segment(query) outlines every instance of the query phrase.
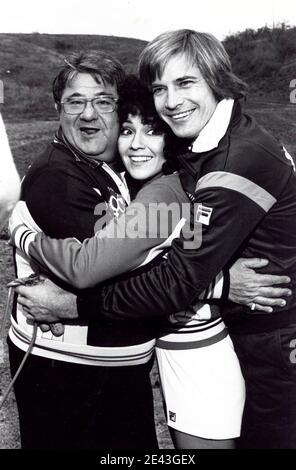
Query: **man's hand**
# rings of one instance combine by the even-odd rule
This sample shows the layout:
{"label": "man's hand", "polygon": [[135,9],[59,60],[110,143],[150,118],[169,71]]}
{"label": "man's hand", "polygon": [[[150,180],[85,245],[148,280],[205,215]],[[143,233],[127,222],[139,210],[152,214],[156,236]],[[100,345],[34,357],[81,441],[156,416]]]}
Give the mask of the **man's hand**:
{"label": "man's hand", "polygon": [[230,270],[230,285],[229,300],[239,304],[246,305],[250,307],[255,304],[251,310],[258,310],[264,312],[271,313],[274,306],[284,307],[287,304],[283,297],[286,297],[292,294],[291,290],[287,288],[273,287],[274,285],[287,284],[292,280],[287,276],[281,276],[266,274],[257,274],[254,269],[262,268],[268,265],[268,260],[264,259],[254,258],[249,259],[241,258],[234,263]]}
{"label": "man's hand", "polygon": [[58,323],[62,320],[77,319],[78,315],[76,305],[76,295],[62,289],[47,278],[43,277],[44,283],[31,286],[24,286],[22,285],[15,288],[15,290],[18,294],[18,301],[23,307],[24,312],[29,319],[42,323]]}
{"label": "man's hand", "polygon": [[45,323],[41,323],[38,325],[42,332],[46,332],[51,331],[51,332],[53,335],[58,337],[63,335],[64,333],[64,327],[63,323],[57,322],[53,323],[48,323],[50,324]]}

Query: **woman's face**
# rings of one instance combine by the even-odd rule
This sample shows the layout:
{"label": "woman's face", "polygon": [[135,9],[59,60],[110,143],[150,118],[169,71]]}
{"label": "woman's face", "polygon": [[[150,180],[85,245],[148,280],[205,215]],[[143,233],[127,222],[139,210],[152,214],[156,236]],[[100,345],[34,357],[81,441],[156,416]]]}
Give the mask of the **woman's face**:
{"label": "woman's face", "polygon": [[133,178],[139,180],[143,180],[150,179],[161,172],[162,166],[165,161],[163,154],[164,146],[164,134],[156,130],[152,124],[144,124],[140,115],[133,115],[129,114],[127,120],[122,124],[118,144],[118,149],[126,169]]}

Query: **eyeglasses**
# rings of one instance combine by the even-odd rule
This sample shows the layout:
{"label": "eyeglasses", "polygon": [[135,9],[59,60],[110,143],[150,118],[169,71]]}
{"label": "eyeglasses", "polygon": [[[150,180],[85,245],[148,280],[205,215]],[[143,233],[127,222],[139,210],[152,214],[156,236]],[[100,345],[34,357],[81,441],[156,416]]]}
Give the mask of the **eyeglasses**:
{"label": "eyeglasses", "polygon": [[91,99],[77,98],[70,98],[60,102],[63,106],[65,113],[74,115],[83,113],[86,107],[87,102],[90,102],[97,113],[112,113],[116,108],[117,103],[118,99],[108,96],[100,97]]}

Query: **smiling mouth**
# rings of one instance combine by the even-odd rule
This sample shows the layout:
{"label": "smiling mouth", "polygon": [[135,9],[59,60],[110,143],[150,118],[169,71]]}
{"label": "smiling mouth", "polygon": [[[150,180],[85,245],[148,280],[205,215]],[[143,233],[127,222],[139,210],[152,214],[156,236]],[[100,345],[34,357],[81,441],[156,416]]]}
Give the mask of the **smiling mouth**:
{"label": "smiling mouth", "polygon": [[148,156],[140,155],[138,156],[129,156],[130,160],[134,163],[144,163],[152,160],[153,157],[152,156]]}
{"label": "smiling mouth", "polygon": [[173,120],[176,121],[181,120],[185,120],[194,112],[196,108],[193,108],[193,109],[176,114],[170,115],[168,117]]}
{"label": "smiling mouth", "polygon": [[88,135],[88,136],[93,135],[94,135],[100,131],[100,129],[99,128],[85,127],[81,127],[80,130],[82,133]]}

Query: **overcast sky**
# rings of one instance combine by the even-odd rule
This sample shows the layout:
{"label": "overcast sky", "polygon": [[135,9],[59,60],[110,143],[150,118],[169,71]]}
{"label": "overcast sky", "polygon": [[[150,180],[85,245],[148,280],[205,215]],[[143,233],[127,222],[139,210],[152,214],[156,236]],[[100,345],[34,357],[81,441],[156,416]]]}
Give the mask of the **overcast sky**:
{"label": "overcast sky", "polygon": [[98,34],[131,37],[150,40],[158,34],[169,29],[188,28],[210,32],[222,39],[229,34],[249,28],[255,29],[265,25],[271,26],[280,22],[285,21],[292,26],[296,26],[296,0],[154,0],[38,0],[6,0],[1,2],[0,11],[0,32],[25,32],[87,34]]}

